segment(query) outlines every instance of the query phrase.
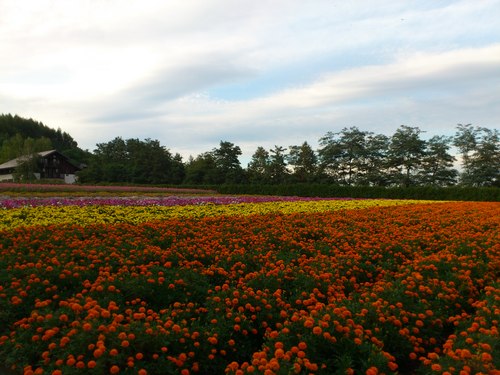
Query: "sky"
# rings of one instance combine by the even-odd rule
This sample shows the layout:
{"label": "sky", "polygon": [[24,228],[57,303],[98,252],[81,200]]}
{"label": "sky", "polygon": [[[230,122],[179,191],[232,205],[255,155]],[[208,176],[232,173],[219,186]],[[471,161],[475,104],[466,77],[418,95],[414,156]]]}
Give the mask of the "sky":
{"label": "sky", "polygon": [[320,137],[354,126],[362,130],[390,136],[401,125],[419,127],[424,138],[436,135],[454,135],[458,123],[500,129],[500,0],[308,0],[14,0],[0,0],[0,112],[37,120],[54,129],[60,128],[71,135],[81,148],[93,151],[98,143],[108,142],[119,136],[123,138],[156,139],[171,152],[181,154],[186,159],[218,147],[221,141],[228,141],[241,148],[243,161],[248,161],[259,145],[269,150],[276,145],[286,147],[307,142],[317,150]]}

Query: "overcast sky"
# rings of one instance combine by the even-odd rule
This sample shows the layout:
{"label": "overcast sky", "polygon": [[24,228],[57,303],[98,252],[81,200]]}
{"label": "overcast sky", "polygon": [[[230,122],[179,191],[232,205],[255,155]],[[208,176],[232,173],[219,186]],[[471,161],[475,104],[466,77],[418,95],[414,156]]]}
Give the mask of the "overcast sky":
{"label": "overcast sky", "polygon": [[314,148],[318,148],[318,140],[328,132],[352,126],[390,136],[400,125],[417,126],[426,132],[425,137],[454,134],[458,123],[499,129],[500,120],[500,0],[471,0],[455,1],[433,0],[267,0],[157,0],[0,0],[0,112],[31,118],[69,133],[83,149],[94,150],[97,143],[107,142],[119,135],[123,138],[156,139],[173,153],[179,153],[186,159],[217,147],[220,141],[229,141],[241,147],[244,160],[248,160],[259,145],[267,148],[302,144],[305,140]]}

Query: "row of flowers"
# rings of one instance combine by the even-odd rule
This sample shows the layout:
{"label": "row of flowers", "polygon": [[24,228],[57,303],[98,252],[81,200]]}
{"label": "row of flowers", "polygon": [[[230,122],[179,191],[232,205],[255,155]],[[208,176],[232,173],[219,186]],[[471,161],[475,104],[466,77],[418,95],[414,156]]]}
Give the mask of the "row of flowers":
{"label": "row of flowers", "polygon": [[220,205],[246,203],[257,203],[283,201],[284,202],[307,201],[328,200],[341,201],[352,200],[352,198],[328,198],[273,196],[253,196],[195,195],[169,195],[161,197],[149,197],[145,196],[129,197],[53,197],[9,198],[0,199],[0,208],[7,209],[25,207],[48,206],[69,206],[67,205],[82,206],[97,205],[102,206],[109,205],[114,206],[118,205],[123,206],[176,206],[213,204]]}
{"label": "row of flowers", "polygon": [[114,199],[90,199],[86,198],[63,200],[30,199],[29,205],[19,204],[10,204],[14,200],[4,200],[4,207],[14,207],[0,211],[0,229],[6,229],[23,226],[62,224],[73,224],[86,225],[99,223],[103,224],[122,223],[138,224],[145,222],[161,220],[173,217],[195,217],[199,218],[219,215],[232,216],[263,214],[278,212],[285,214],[292,213],[306,213],[355,209],[362,209],[377,206],[395,206],[422,203],[422,201],[402,200],[382,200],[378,199],[370,200],[334,199],[263,197],[175,197],[159,199],[138,198]]}
{"label": "row of flowers", "polygon": [[109,192],[114,194],[121,193],[133,194],[138,193],[181,194],[211,194],[216,193],[212,190],[171,187],[134,186],[115,186],[93,185],[81,185],[59,184],[41,184],[31,183],[27,184],[23,183],[0,182],[0,191],[7,194],[13,194],[27,192],[47,193],[60,192],[75,192],[79,195],[86,193],[98,192],[103,193]]}
{"label": "row of flowers", "polygon": [[[145,215],[138,223],[80,224],[83,216],[63,225],[54,221],[46,226],[13,226],[0,232],[0,335],[0,357],[12,370],[29,374],[117,373],[138,374],[245,374],[354,374],[401,373],[442,374],[499,373],[500,341],[498,326],[500,290],[498,271],[500,266],[499,203],[442,203],[375,207],[367,201],[331,202],[294,202],[294,206],[310,207],[298,211],[254,209],[249,216],[250,204],[233,205],[234,215],[187,215],[159,220],[143,207],[108,207],[101,215]],[[332,204],[362,204],[363,210],[332,210]],[[100,208],[67,206],[68,216],[79,215],[77,209]],[[272,202],[259,205],[285,205],[291,202]],[[45,207],[30,208],[48,215]],[[11,209],[1,213],[20,212],[27,209]]]}

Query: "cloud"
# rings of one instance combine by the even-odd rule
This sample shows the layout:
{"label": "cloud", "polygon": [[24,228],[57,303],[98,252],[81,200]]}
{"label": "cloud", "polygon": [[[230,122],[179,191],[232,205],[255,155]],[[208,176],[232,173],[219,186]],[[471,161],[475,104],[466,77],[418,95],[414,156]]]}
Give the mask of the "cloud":
{"label": "cloud", "polygon": [[276,114],[314,110],[324,106],[340,106],[347,102],[354,102],[394,95],[417,96],[426,91],[431,95],[437,90],[453,96],[457,87],[473,83],[476,86],[492,83],[492,77],[500,77],[500,43],[483,48],[459,50],[436,54],[415,54],[388,64],[362,67],[325,75],[316,81],[304,86],[283,90],[261,98],[239,101],[219,101],[215,98],[199,96],[187,96],[169,104],[167,108],[185,113],[187,118],[191,116],[195,118],[201,115],[218,116],[219,121],[226,118],[230,121],[256,118]]}
{"label": "cloud", "polygon": [[390,2],[375,0],[368,5],[336,0],[281,0],[261,2],[215,0],[208,2],[184,0],[138,2],[134,0],[39,0],[16,2],[0,2],[0,55],[9,57],[0,59],[0,113],[13,113],[37,119],[48,125],[68,131],[85,149],[118,136],[158,139],[168,147],[186,154],[194,154],[214,148],[221,139],[241,145],[250,154],[257,145],[312,143],[328,131],[352,125],[388,134],[403,123],[437,131],[451,131],[457,121],[492,127],[498,126],[499,68],[500,0],[471,1],[467,0]]}
{"label": "cloud", "polygon": [[201,92],[209,88],[213,85],[247,78],[253,74],[251,70],[239,67],[220,57],[216,59],[211,56],[200,56],[196,61],[188,62],[182,65],[170,66],[153,74],[149,77],[140,81],[107,99],[111,102],[101,107],[100,112],[91,116],[89,121],[102,121],[107,122],[132,120],[143,117],[156,117],[161,116],[161,105],[176,99],[190,95],[194,92]]}
{"label": "cloud", "polygon": [[493,113],[493,118],[498,118],[499,111],[491,108],[484,114],[484,106],[492,105],[500,86],[500,45],[496,44],[489,47],[451,51],[437,54],[418,54],[401,58],[390,64],[364,67],[327,75],[306,86],[284,90],[263,98],[238,101],[220,101],[209,96],[189,96],[167,103],[164,109],[169,114],[160,120],[167,132],[179,127],[198,138],[216,141],[218,137],[235,141],[243,140],[255,146],[260,142],[270,143],[285,142],[293,144],[306,140],[313,142],[333,128],[355,125],[368,130],[385,130],[377,128],[384,124],[386,133],[404,123],[437,132],[441,130],[448,132],[459,122],[474,116],[479,122]]}

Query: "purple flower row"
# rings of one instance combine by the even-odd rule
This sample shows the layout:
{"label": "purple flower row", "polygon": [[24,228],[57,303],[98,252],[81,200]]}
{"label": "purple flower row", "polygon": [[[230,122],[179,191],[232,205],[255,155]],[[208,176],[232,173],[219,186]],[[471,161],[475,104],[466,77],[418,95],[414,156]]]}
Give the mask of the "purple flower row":
{"label": "purple flower row", "polygon": [[166,196],[164,197],[63,197],[54,197],[46,198],[42,197],[34,198],[10,198],[0,199],[0,208],[8,209],[12,208],[42,206],[62,206],[73,205],[77,206],[100,205],[144,206],[152,206],[150,205],[165,206],[200,205],[210,204],[221,205],[230,204],[271,202],[280,201],[288,202],[299,201],[330,200],[350,200],[353,198],[321,198],[299,197],[271,196]]}

